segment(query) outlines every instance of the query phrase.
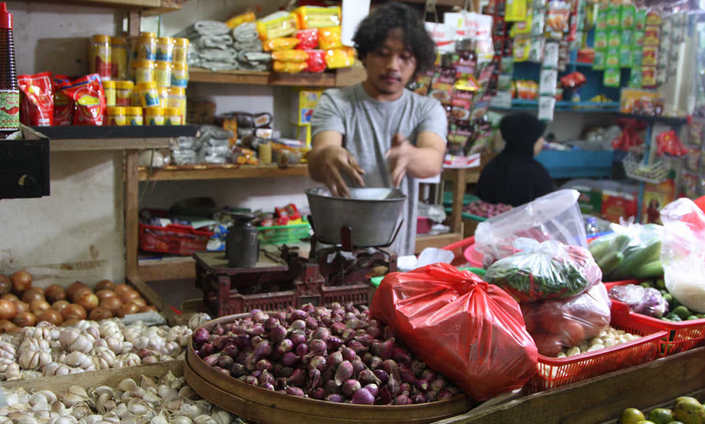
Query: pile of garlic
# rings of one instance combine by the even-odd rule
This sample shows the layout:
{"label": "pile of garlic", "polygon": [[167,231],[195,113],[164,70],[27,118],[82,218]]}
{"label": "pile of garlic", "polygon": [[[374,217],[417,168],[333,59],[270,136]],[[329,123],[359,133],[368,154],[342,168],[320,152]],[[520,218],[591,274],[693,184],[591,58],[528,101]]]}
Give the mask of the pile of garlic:
{"label": "pile of garlic", "polygon": [[633,335],[622,330],[618,330],[608,325],[608,328],[604,330],[596,337],[592,339],[586,340],[579,346],[572,347],[561,352],[557,356],[557,358],[563,358],[594,351],[626,343],[641,338],[639,335]]}
{"label": "pile of garlic", "polygon": [[154,379],[143,376],[139,378],[139,383],[132,379],[125,379],[115,388],[104,386],[98,386],[87,391],[79,386],[71,386],[66,393],[58,395],[51,391],[43,390],[30,394],[21,388],[5,391],[7,406],[0,408],[0,424],[128,424],[218,424],[245,423],[237,417],[198,397],[182,378],[178,378],[170,373],[160,379]]}
{"label": "pile of garlic", "polygon": [[57,327],[47,322],[41,322],[35,327],[25,327],[19,332],[0,335],[0,381],[56,375],[65,375],[114,368],[119,368],[174,360],[185,354],[185,349],[192,334],[192,329],[188,326],[178,325],[173,327],[165,326],[149,327],[141,321],[126,326],[118,318],[98,322],[85,320],[68,327]]}

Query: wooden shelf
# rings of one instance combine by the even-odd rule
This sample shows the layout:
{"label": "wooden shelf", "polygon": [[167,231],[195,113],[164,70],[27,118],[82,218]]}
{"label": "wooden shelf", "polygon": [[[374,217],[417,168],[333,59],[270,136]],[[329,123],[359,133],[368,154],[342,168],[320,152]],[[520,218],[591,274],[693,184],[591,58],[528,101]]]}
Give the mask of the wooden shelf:
{"label": "wooden shelf", "polygon": [[143,282],[167,280],[195,279],[195,260],[190,257],[168,257],[161,259],[148,260],[142,259],[138,261],[138,279],[133,279],[133,283],[136,281]]}
{"label": "wooden shelf", "polygon": [[194,180],[233,179],[267,178],[290,177],[295,177],[308,176],[308,166],[304,164],[299,165],[293,165],[286,168],[280,168],[277,166],[257,166],[249,165],[211,166],[195,167],[186,169],[173,167],[175,168],[152,169],[150,174],[150,170],[143,168],[139,168],[139,181],[171,181]]}
{"label": "wooden shelf", "polygon": [[441,248],[457,242],[463,240],[463,234],[451,232],[451,233],[442,234],[438,235],[424,235],[418,236],[416,240],[415,253],[420,253],[425,249],[430,247]]}
{"label": "wooden shelf", "polygon": [[24,0],[30,3],[59,4],[63,5],[70,4],[103,7],[107,7],[144,10],[147,15],[152,15],[176,11],[181,9],[181,4],[188,0]]}
{"label": "wooden shelf", "polygon": [[128,138],[106,139],[66,139],[50,140],[50,150],[53,152],[62,152],[108,150],[127,150],[158,149],[169,148],[171,138]]}
{"label": "wooden shelf", "polygon": [[216,72],[200,68],[190,68],[189,73],[189,81],[197,83],[231,84],[261,85],[294,86],[323,87],[323,88],[348,86],[363,81],[366,77],[366,72],[360,65],[349,68],[344,68],[333,71],[312,74],[306,73],[300,73],[294,74],[237,70]]}

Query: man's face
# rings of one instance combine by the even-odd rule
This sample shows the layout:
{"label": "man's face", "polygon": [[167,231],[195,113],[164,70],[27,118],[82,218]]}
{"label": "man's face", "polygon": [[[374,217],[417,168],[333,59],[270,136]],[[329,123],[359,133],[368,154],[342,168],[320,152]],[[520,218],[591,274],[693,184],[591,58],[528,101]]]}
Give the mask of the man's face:
{"label": "man's face", "polygon": [[373,51],[369,53],[363,61],[365,65],[369,82],[379,91],[384,94],[396,94],[403,90],[411,80],[416,69],[416,60],[411,51],[405,46],[399,29],[389,31],[389,35],[383,44]]}

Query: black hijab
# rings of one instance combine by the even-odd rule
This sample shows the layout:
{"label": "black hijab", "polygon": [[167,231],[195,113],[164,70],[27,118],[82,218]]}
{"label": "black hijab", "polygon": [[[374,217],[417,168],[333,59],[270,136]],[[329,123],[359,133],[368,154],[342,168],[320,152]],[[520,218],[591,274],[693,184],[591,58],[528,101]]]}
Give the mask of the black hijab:
{"label": "black hijab", "polygon": [[554,184],[546,169],[533,158],[535,142],[545,133],[546,124],[540,121],[533,115],[526,113],[519,113],[504,117],[500,123],[500,133],[506,144],[504,150],[496,157],[488,163],[482,171],[477,187],[477,195],[484,201],[495,204],[500,203],[516,206],[525,204],[554,190]]}

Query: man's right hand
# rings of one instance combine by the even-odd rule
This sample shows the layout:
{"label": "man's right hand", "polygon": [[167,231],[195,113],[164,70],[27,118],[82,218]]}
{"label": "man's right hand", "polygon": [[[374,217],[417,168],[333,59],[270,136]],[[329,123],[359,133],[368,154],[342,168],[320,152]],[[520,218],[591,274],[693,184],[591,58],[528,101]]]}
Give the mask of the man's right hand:
{"label": "man's right hand", "polygon": [[330,190],[332,195],[338,197],[349,197],[350,193],[349,189],[342,175],[345,174],[360,187],[364,187],[364,181],[362,177],[365,173],[354,158],[345,148],[335,145],[329,145],[319,149],[314,149],[315,155],[309,155],[309,168],[313,177],[321,182],[325,183]]}

